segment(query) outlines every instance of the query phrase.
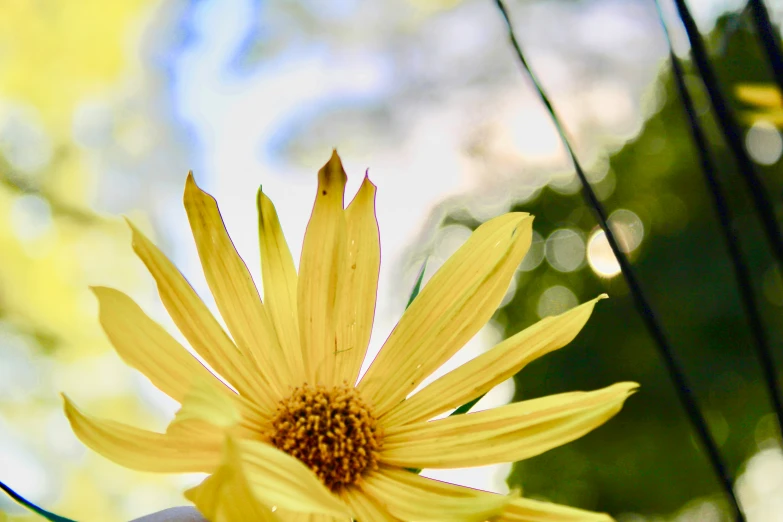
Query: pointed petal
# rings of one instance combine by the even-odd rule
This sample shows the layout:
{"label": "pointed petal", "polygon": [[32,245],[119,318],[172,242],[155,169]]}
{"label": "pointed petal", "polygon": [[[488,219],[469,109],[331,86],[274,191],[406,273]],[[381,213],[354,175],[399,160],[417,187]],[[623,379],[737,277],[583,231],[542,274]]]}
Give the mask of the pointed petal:
{"label": "pointed petal", "polygon": [[183,403],[191,393],[194,385],[212,386],[213,391],[219,394],[236,408],[242,418],[241,424],[255,432],[270,419],[271,410],[263,411],[260,407],[237,394],[217,378],[159,325],[149,318],[133,300],[122,292],[106,287],[92,287],[99,302],[99,318],[106,333],[118,353],[125,363],[142,372],[151,382],[178,402]]}
{"label": "pointed petal", "polygon": [[500,343],[491,349],[436,380],[413,396],[394,407],[382,420],[385,426],[395,426],[428,420],[443,412],[466,403],[484,394],[500,383],[510,378],[530,362],[571,342],[588,320],[597,301],[606,297],[606,294],[574,308],[560,315],[546,318]]}
{"label": "pointed petal", "polygon": [[338,302],[337,343],[338,348],[335,364],[335,382],[347,381],[351,385],[355,385],[370,339],[375,311],[381,251],[378,226],[375,214],[375,196],[376,188],[366,176],[357,194],[345,211],[347,230],[347,257],[344,277],[340,279]]}
{"label": "pointed petal", "polygon": [[292,511],[337,516],[350,516],[350,512],[342,501],[330,492],[310,469],[300,461],[268,444],[255,441],[235,441],[236,449],[231,461],[235,467],[241,466],[255,497],[268,505]]}
{"label": "pointed petal", "polygon": [[141,372],[157,387],[176,401],[181,402],[195,380],[213,381],[226,389],[226,393],[233,393],[227,388],[205,367],[160,326],[147,316],[135,302],[125,294],[117,290],[105,287],[92,287],[99,302],[99,319],[103,328],[112,344],[125,363]]}
{"label": "pointed petal", "polygon": [[147,267],[153,277],[156,281],[161,300],[177,326],[195,350],[213,369],[230,383],[244,396],[252,398],[265,410],[273,411],[277,402],[270,389],[258,377],[247,360],[238,350],[184,277],[164,254],[136,228],[128,221],[132,231],[134,250]]}
{"label": "pointed petal", "polygon": [[234,393],[226,394],[218,387],[207,381],[197,380],[191,386],[183,401],[181,407],[167,428],[166,433],[173,435],[185,437],[198,437],[201,430],[213,431],[216,427],[222,429],[225,433],[240,439],[263,440],[271,427],[270,418],[263,415],[253,403]]}
{"label": "pointed petal", "polygon": [[340,495],[354,514],[358,522],[363,522],[367,521],[376,522],[401,522],[401,520],[382,508],[375,500],[356,488],[346,488]]}
{"label": "pointed petal", "polygon": [[382,468],[379,472],[371,474],[359,484],[360,488],[394,516],[404,520],[415,520],[421,522],[483,522],[500,513],[513,497],[493,494],[426,478],[405,470],[386,468]]}
{"label": "pointed petal", "polygon": [[322,384],[331,383],[336,349],[335,328],[335,307],[339,275],[342,270],[346,254],[345,231],[346,226],[343,204],[346,176],[336,150],[329,161],[319,172],[318,190],[312,214],[306,230],[301,257],[298,290],[298,302],[300,335],[308,379],[313,379]]}
{"label": "pointed petal", "polygon": [[604,513],[598,513],[556,504],[524,498],[518,498],[510,503],[496,520],[496,522],[612,522],[614,518]]}
{"label": "pointed petal", "polygon": [[292,382],[304,382],[304,365],[299,335],[297,303],[297,274],[293,259],[282,230],[275,207],[270,199],[259,189],[257,196],[257,204],[259,216],[259,236],[264,294],[267,311],[271,319],[291,372]]}
{"label": "pointed petal", "polygon": [[272,324],[262,303],[249,271],[233,245],[224,224],[215,199],[197,186],[191,172],[187,179],[184,197],[184,203],[206,279],[222,316],[237,346],[249,364],[254,364],[257,374],[279,398],[287,391],[286,385],[290,380],[288,369]]}
{"label": "pointed petal", "polygon": [[214,385],[203,381],[195,381],[186,396],[182,406],[176,414],[172,424],[183,423],[194,420],[205,421],[222,428],[226,428],[237,424],[241,419],[239,412],[234,403],[230,398],[215,391]]}
{"label": "pointed petal", "polygon": [[619,383],[593,392],[572,392],[511,404],[480,412],[387,429],[380,455],[381,462],[399,467],[432,468],[455,468],[479,466],[523,460],[564,444],[582,436],[600,425],[619,412],[626,398],[639,386],[635,383]]}
{"label": "pointed petal", "polygon": [[186,491],[184,496],[196,505],[200,512],[209,520],[215,522],[232,522],[247,521],[274,522],[279,520],[272,510],[254,497],[241,467],[236,467],[233,462],[224,460],[218,469],[199,485]]}
{"label": "pointed petal", "polygon": [[479,227],[468,240],[437,272],[407,309],[378,356],[360,382],[359,387],[374,404],[380,416],[402,400],[431,373],[444,363],[470,340],[491,317],[505,294],[515,271],[528,249],[532,238],[532,217],[524,213],[510,213],[488,221]]}
{"label": "pointed petal", "polygon": [[180,437],[143,430],[114,421],[99,419],[82,413],[67,397],[63,396],[65,413],[75,434],[84,444],[108,459],[122,466],[136,470],[160,472],[211,472],[219,463],[223,434],[218,428],[210,430],[208,425],[202,425],[195,437]]}

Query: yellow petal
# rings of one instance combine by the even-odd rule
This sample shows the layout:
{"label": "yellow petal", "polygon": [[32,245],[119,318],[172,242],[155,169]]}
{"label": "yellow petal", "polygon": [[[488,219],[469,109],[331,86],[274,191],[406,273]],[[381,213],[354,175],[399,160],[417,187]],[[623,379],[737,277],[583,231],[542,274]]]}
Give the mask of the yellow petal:
{"label": "yellow petal", "polygon": [[338,304],[337,341],[338,350],[335,363],[335,382],[347,381],[351,385],[355,385],[370,340],[375,310],[380,261],[380,245],[378,225],[375,214],[375,199],[376,187],[366,176],[357,194],[345,211],[347,238],[347,256],[344,275],[340,280],[337,300]]}
{"label": "yellow petal", "polygon": [[238,441],[230,443],[237,445],[232,461],[234,466],[241,466],[254,496],[267,505],[297,512],[347,517],[351,515],[344,503],[329,491],[312,471],[300,461],[268,444],[255,441]]}
{"label": "yellow petal", "polygon": [[202,420],[219,427],[224,428],[233,426],[239,422],[241,418],[239,412],[234,403],[230,398],[215,391],[214,385],[203,381],[195,381],[185,398],[181,407],[176,414],[172,424],[181,423],[196,420]]}
{"label": "yellow petal", "polygon": [[491,317],[505,294],[515,271],[528,249],[532,238],[532,217],[524,213],[509,213],[486,222],[477,229],[468,240],[435,274],[408,308],[358,386],[375,406],[380,416],[402,400],[431,373],[444,363],[470,340]]}
{"label": "yellow petal", "polygon": [[99,318],[102,326],[112,344],[125,363],[143,373],[155,386],[178,402],[182,401],[195,380],[213,381],[226,389],[226,393],[232,393],[216,377],[161,327],[146,315],[132,299],[123,293],[114,289],[103,287],[93,287],[92,289],[99,301]]}
{"label": "yellow petal", "polygon": [[343,204],[346,176],[336,151],[319,173],[318,191],[311,217],[306,230],[301,256],[298,289],[298,303],[300,336],[308,380],[312,379],[322,384],[331,383],[336,350],[335,325],[335,305],[339,275],[342,270],[346,252],[345,233],[346,226]]}
{"label": "yellow petal", "polygon": [[227,394],[213,384],[206,381],[198,380],[192,384],[182,403],[181,407],[168,427],[166,433],[173,435],[185,437],[198,437],[202,430],[214,431],[216,427],[222,429],[228,435],[243,439],[263,440],[270,428],[270,418],[262,414],[254,403],[234,393]]}
{"label": "yellow petal", "polygon": [[288,369],[272,324],[261,301],[257,289],[245,264],[237,252],[226,230],[215,199],[197,186],[191,172],[187,179],[184,200],[185,206],[205,276],[220,312],[237,346],[248,364],[253,364],[257,374],[277,397],[282,397],[287,390],[286,383],[291,382]]}
{"label": "yellow petal", "polygon": [[619,383],[603,389],[591,392],[571,392],[512,404],[480,412],[387,429],[380,455],[381,462],[396,466],[414,468],[462,468],[523,460],[581,437],[619,412],[626,398],[639,386],[635,383]]}
{"label": "yellow petal", "polygon": [[735,88],[737,98],[747,104],[770,108],[779,108],[783,107],[783,98],[780,91],[776,86],[770,85],[739,84]]}
{"label": "yellow petal", "polygon": [[378,504],[370,497],[356,488],[346,488],[341,492],[341,496],[354,514],[358,522],[363,522],[367,521],[376,522],[398,522],[402,520],[392,515]]}
{"label": "yellow petal", "polygon": [[245,521],[272,522],[280,520],[272,510],[254,497],[240,465],[236,466],[229,456],[214,473],[208,477],[199,485],[186,491],[184,496],[192,502],[207,519],[213,522],[236,522]]}
{"label": "yellow petal", "polygon": [[405,470],[382,468],[379,472],[373,473],[360,483],[359,487],[394,516],[404,520],[414,520],[420,522],[483,522],[500,513],[513,497],[489,493],[425,478]]}
{"label": "yellow petal", "polygon": [[500,516],[496,518],[496,522],[612,522],[612,517],[604,513],[598,513],[556,504],[524,498],[518,498],[511,502]]}
{"label": "yellow petal", "polygon": [[304,366],[299,335],[297,304],[297,274],[292,256],[282,231],[276,210],[271,200],[259,189],[257,196],[257,204],[259,216],[259,236],[264,294],[267,311],[271,319],[290,369],[292,382],[304,381]]}
{"label": "yellow petal", "polygon": [[63,396],[65,413],[75,434],[84,444],[108,459],[124,467],[143,471],[166,472],[211,472],[219,463],[223,435],[219,429],[209,430],[207,425],[197,432],[198,436],[182,437],[143,430],[114,421],[98,419],[83,413],[74,406],[67,397]]}
{"label": "yellow petal", "polygon": [[279,509],[274,512],[282,522],[351,522],[352,519],[344,516],[342,517],[335,517],[327,515],[304,513],[298,513],[283,509]]}
{"label": "yellow petal", "polygon": [[161,300],[177,326],[195,350],[213,369],[230,383],[244,396],[253,398],[265,411],[273,411],[277,402],[243,355],[238,350],[187,281],[166,256],[128,221],[132,231],[134,250],[147,267],[156,281]]}
{"label": "yellow petal", "polygon": [[147,316],[131,298],[119,291],[104,287],[92,287],[99,301],[99,318],[104,329],[119,355],[128,365],[142,372],[154,385],[182,404],[191,392],[194,384],[211,385],[215,392],[220,394],[238,410],[242,419],[241,425],[252,432],[258,432],[270,418],[269,411],[265,412],[255,404],[238,395],[224,384],[160,326]]}
{"label": "yellow petal", "polygon": [[491,349],[436,380],[408,399],[395,406],[382,420],[384,426],[393,426],[428,420],[449,409],[458,407],[487,392],[500,383],[510,378],[530,362],[571,342],[588,320],[597,301],[606,297],[605,294],[593,300],[576,307],[560,315],[546,318],[500,343]]}

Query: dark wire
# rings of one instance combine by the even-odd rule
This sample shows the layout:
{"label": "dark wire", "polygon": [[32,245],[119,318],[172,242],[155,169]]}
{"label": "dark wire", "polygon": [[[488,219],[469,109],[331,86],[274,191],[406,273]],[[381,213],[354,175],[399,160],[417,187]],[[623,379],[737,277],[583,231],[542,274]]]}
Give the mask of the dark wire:
{"label": "dark wire", "polygon": [[701,77],[709,96],[713,110],[724,138],[735,159],[743,179],[746,184],[754,202],[754,208],[758,215],[768,242],[779,268],[783,267],[783,239],[778,221],[772,204],[764,189],[753,163],[744,147],[740,131],[733,113],[723,94],[707,56],[707,52],[694,20],[684,0],[674,0],[679,16],[683,23],[690,43],[693,61]]}
{"label": "dark wire", "polygon": [[777,419],[779,430],[783,435],[783,404],[781,400],[780,389],[768,338],[761,318],[757,299],[754,294],[750,270],[740,249],[738,235],[733,225],[733,218],[724,191],[721,187],[716,174],[717,170],[709,152],[708,142],[699,122],[693,102],[685,83],[684,72],[674,53],[669,33],[658,0],[656,4],[661,25],[669,46],[670,59],[676,85],[684,106],[692,135],[695,143],[703,173],[712,198],[715,210],[731,261],[743,308],[754,342],[756,354],[761,366],[765,382]]}
{"label": "dark wire", "polygon": [[748,0],[746,7],[752,18],[758,36],[760,40],[779,90],[783,93],[783,55],[780,48],[778,38],[772,24],[767,10],[762,0]]}
{"label": "dark wire", "polygon": [[531,80],[539,96],[549,112],[581,182],[585,198],[594,211],[627,282],[636,307],[654,340],[668,372],[675,385],[678,397],[689,418],[723,488],[729,499],[737,521],[745,521],[733,490],[733,482],[720,455],[716,444],[711,436],[685,376],[659,323],[643,292],[639,282],[627,258],[621,250],[614,234],[608,224],[605,210],[596,196],[572,148],[562,125],[549,99],[526,60],[516,37],[509,14],[502,0],[494,0],[508,28],[508,34],[519,61]]}

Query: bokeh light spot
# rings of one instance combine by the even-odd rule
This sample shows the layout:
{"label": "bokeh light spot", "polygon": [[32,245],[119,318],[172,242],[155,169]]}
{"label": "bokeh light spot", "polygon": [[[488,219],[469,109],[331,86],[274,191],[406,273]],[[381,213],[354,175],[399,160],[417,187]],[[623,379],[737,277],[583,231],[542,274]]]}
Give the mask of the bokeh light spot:
{"label": "bokeh light spot", "polygon": [[[767,444],[767,446],[753,456],[746,462],[744,472],[737,480],[736,489],[743,507],[748,516],[748,520],[771,521],[779,520],[779,516],[783,511],[783,451],[779,446]],[[780,435],[774,435],[771,439],[777,439]],[[770,419],[772,425],[776,422]]]}
{"label": "bokeh light spot", "polygon": [[762,288],[765,298],[772,304],[779,307],[783,307],[783,280],[777,267],[773,265],[764,272],[762,283]]}
{"label": "bokeh light spot", "polygon": [[548,261],[552,267],[561,272],[571,272],[581,267],[584,261],[585,255],[585,242],[580,231],[574,229],[563,228],[554,231],[548,238],[545,245],[545,254]]}
{"label": "bokeh light spot", "polygon": [[567,287],[559,285],[555,285],[547,289],[540,295],[537,308],[537,312],[540,318],[542,318],[563,313],[574,307],[578,304],[577,298],[573,292]]}
{"label": "bokeh light spot", "polygon": [[36,195],[30,194],[26,194],[15,199],[11,208],[11,225],[14,232],[20,240],[34,240],[45,234],[52,227],[52,215],[50,206],[46,200]]}
{"label": "bokeh light spot", "polygon": [[644,236],[644,226],[640,218],[632,211],[625,209],[618,209],[609,216],[608,221],[619,242],[621,250],[626,253],[634,251],[641,243]]}
{"label": "bokeh light spot", "polygon": [[771,123],[764,121],[758,121],[747,131],[745,142],[746,148],[753,160],[762,165],[771,165],[777,162],[783,152],[783,141],[779,132]]}
{"label": "bokeh light spot", "polygon": [[537,232],[533,230],[532,240],[531,245],[521,264],[520,265],[519,270],[524,271],[531,271],[538,267],[544,259],[544,247],[545,245],[543,237]]}
{"label": "bokeh light spot", "polygon": [[619,264],[613,253],[606,237],[605,232],[601,229],[596,229],[590,237],[587,246],[587,257],[589,265],[596,274],[603,277],[612,277],[620,273],[621,269]]}
{"label": "bokeh light spot", "polygon": [[26,174],[32,174],[42,169],[51,161],[53,154],[53,148],[51,140],[44,131],[38,112],[34,108],[19,105],[3,106],[3,117],[0,121],[0,153],[13,169]]}
{"label": "bokeh light spot", "polygon": [[[632,211],[625,209],[619,209],[611,214],[608,219],[609,224],[617,239],[621,250],[627,254],[639,247],[644,236],[644,226],[640,218]],[[610,278],[620,273],[621,269],[619,263],[613,253],[604,231],[596,228],[589,237],[587,247],[587,261],[591,268],[598,276]]]}

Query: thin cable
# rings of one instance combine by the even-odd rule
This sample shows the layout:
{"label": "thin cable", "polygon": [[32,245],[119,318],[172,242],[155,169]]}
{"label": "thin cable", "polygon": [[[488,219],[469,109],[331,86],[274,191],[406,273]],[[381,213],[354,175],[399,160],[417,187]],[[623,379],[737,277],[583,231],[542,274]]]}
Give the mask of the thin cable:
{"label": "thin cable", "polygon": [[768,12],[762,0],[748,0],[746,9],[750,14],[753,20],[756,32],[760,40],[779,90],[783,93],[783,54],[779,45],[779,38],[776,33],[771,22]]}
{"label": "thin cable", "polygon": [[596,196],[572,148],[562,125],[548,97],[525,59],[503,0],[494,0],[508,28],[508,34],[518,59],[530,78],[539,96],[549,112],[581,182],[585,198],[594,211],[630,289],[635,305],[654,340],[668,372],[674,383],[678,397],[699,439],[728,498],[736,521],[745,521],[733,489],[733,481],[721,457],[716,444],[711,436],[685,376],[659,323],[643,292],[639,282],[627,258],[620,248],[615,236],[608,224],[605,210]]}
{"label": "thin cable", "polygon": [[707,52],[694,20],[684,0],[674,0],[680,17],[684,26],[690,43],[692,58],[707,90],[718,123],[725,140],[739,167],[739,171],[754,201],[754,206],[771,249],[779,268],[783,267],[783,239],[774,208],[764,189],[753,163],[744,147],[742,138],[732,110],[721,91],[716,77],[707,57]]}
{"label": "thin cable", "polygon": [[687,89],[682,68],[673,51],[671,40],[658,0],[655,2],[662,28],[669,46],[670,59],[677,89],[682,100],[703,173],[712,198],[714,207],[732,264],[734,275],[738,288],[744,313],[754,341],[756,356],[761,366],[765,383],[777,420],[780,433],[783,434],[783,401],[781,401],[780,388],[768,337],[762,321],[757,299],[754,294],[751,273],[740,248],[738,235],[734,229],[732,213],[727,201],[724,191],[721,187],[716,174],[717,170],[709,152],[708,142],[699,122],[693,101]]}

